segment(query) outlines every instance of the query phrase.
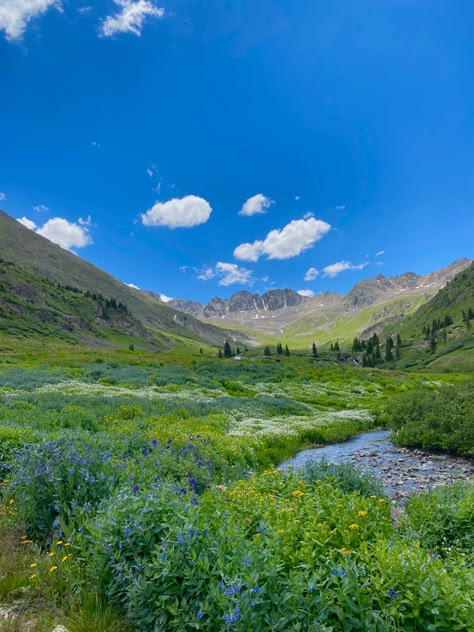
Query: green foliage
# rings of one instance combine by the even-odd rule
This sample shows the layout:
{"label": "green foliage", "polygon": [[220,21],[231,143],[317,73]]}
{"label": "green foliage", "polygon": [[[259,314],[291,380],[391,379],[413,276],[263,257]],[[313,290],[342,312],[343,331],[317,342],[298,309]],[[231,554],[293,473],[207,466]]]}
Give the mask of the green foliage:
{"label": "green foliage", "polygon": [[362,472],[350,464],[333,464],[313,461],[307,464],[301,474],[301,478],[310,483],[315,483],[316,481],[328,479],[333,482],[340,489],[345,493],[358,492],[362,495],[369,497],[373,495],[383,498],[385,494],[383,486],[379,479],[369,474]]}
{"label": "green foliage", "polygon": [[458,454],[474,455],[474,386],[472,382],[468,382],[457,385],[446,385],[434,391],[424,388],[416,389],[393,398],[386,406],[387,421],[394,432],[393,438],[403,445],[420,447],[424,449],[442,450]]}
{"label": "green foliage", "polygon": [[459,482],[452,485],[439,487],[423,494],[419,494],[410,499],[406,507],[406,513],[402,521],[401,529],[412,537],[419,540],[427,550],[431,550],[444,557],[450,557],[454,551],[470,555],[474,559],[474,483],[463,483]]}

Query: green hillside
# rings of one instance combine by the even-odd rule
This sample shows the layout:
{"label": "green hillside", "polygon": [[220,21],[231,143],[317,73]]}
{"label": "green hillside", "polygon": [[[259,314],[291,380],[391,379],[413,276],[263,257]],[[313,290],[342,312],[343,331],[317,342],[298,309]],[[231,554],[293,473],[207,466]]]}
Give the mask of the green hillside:
{"label": "green hillside", "polygon": [[[157,331],[183,337],[219,344],[223,344],[226,334],[216,326],[204,323],[189,315],[185,315],[170,308],[159,300],[139,290],[132,288],[95,266],[28,229],[0,210],[0,233],[1,255],[3,260],[14,264],[20,269],[29,274],[28,284],[35,288],[47,279],[62,286],[76,289],[93,294],[100,294],[107,299],[113,299],[126,305],[135,320],[141,322],[141,328],[152,329],[151,337],[155,340],[165,340]],[[24,332],[40,334],[49,328],[41,328],[36,332],[25,324]],[[73,313],[73,319],[76,324],[80,318],[80,313]],[[35,296],[40,298],[41,292],[36,292]],[[62,305],[59,311],[66,308]]]}
{"label": "green hillside", "polygon": [[[460,273],[433,297],[430,301],[423,305],[410,317],[402,321],[397,330],[403,341],[400,361],[396,364],[401,368],[427,368],[439,371],[474,371],[474,263],[468,268]],[[395,333],[389,327],[385,333]]]}

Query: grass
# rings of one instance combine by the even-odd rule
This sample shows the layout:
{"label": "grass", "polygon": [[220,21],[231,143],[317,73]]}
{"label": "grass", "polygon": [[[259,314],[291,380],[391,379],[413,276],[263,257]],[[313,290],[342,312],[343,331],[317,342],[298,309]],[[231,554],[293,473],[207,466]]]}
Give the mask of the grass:
{"label": "grass", "polygon": [[[378,482],[349,467],[313,466],[298,474],[284,474],[273,467],[302,447],[341,440],[377,425],[392,396],[464,382],[463,376],[422,374],[322,365],[303,355],[266,363],[250,353],[241,362],[218,360],[206,349],[160,354],[102,349],[73,348],[58,344],[52,349],[13,346],[0,358],[0,461],[5,482],[0,492],[0,605],[17,604],[26,612],[10,624],[20,630],[32,619],[37,632],[48,632],[59,622],[72,632],[100,632],[209,629],[234,630],[345,629],[341,622],[351,616],[356,630],[470,629],[469,553],[459,548],[471,526],[467,492],[464,512],[456,512],[451,496],[426,500],[426,506],[443,514],[446,525],[455,515],[456,529],[443,535],[454,549],[445,560],[432,558],[429,550],[416,544],[424,528],[422,506],[414,508],[401,531],[391,521],[389,504]],[[433,614],[429,595],[438,594],[438,614]]]}

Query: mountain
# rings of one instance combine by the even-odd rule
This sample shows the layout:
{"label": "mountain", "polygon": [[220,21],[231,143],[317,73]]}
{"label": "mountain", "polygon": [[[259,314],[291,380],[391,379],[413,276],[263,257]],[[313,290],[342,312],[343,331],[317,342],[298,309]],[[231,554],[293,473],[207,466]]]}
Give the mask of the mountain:
{"label": "mountain", "polygon": [[[105,330],[111,329],[103,324],[104,319],[94,323],[93,313],[101,314],[101,307],[90,305],[90,298],[84,294],[101,295],[106,300],[125,305],[127,312],[127,325],[122,312],[120,320],[125,332],[133,330],[154,345],[172,344],[171,336],[184,337],[220,345],[229,337],[246,342],[245,334],[231,332],[227,333],[210,323],[206,323],[169,307],[156,295],[132,288],[95,266],[28,229],[0,210],[0,255],[3,261],[2,284],[3,289],[0,319],[0,331],[8,327],[15,312],[39,326],[42,318],[56,323],[62,333],[69,331],[69,336],[87,338],[91,332],[98,341]],[[82,312],[68,293],[78,290],[89,302],[84,308],[88,314],[85,320],[92,329],[87,336],[80,325]],[[48,280],[63,288],[61,298],[47,285]],[[12,263],[15,267],[7,267],[5,263]],[[19,308],[19,301],[23,303],[23,307]],[[116,329],[121,329],[116,321]]]}
{"label": "mountain", "polygon": [[349,341],[356,335],[368,336],[381,331],[390,323],[394,324],[413,313],[459,272],[471,264],[470,259],[460,259],[442,269],[425,275],[408,272],[392,277],[386,277],[380,273],[375,278],[359,281],[346,296],[328,291],[314,297],[304,297],[290,289],[272,290],[261,295],[245,291],[236,293],[229,300],[215,297],[207,304],[183,300],[172,300],[167,304],[207,322],[213,322],[225,327],[236,326],[243,329],[249,335],[254,334],[259,343],[269,343],[272,337],[282,338],[294,347],[304,348],[314,340],[319,344],[325,344],[332,340]]}
{"label": "mountain", "polygon": [[474,371],[474,262],[468,267],[460,272],[412,315],[397,324],[396,328],[387,327],[385,334],[399,333],[403,342],[400,360],[397,364],[402,368],[428,368],[436,370]]}

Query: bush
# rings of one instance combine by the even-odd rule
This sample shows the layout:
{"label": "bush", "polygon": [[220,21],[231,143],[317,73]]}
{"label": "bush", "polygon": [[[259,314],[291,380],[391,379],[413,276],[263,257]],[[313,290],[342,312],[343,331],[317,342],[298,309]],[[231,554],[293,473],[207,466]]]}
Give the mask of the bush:
{"label": "bush", "polygon": [[350,464],[331,464],[324,462],[317,462],[313,461],[306,464],[304,468],[300,473],[301,478],[309,483],[314,483],[321,480],[328,480],[332,482],[342,491],[346,493],[357,491],[362,495],[368,497],[375,495],[381,497],[385,497],[385,491],[383,486],[379,479],[369,473],[365,473]]}
{"label": "bush", "polygon": [[433,551],[442,556],[449,557],[454,549],[459,552],[473,555],[474,548],[474,483],[463,483],[459,482],[452,485],[439,487],[423,494],[419,494],[411,498],[406,506],[406,512],[401,524],[401,528],[412,537],[417,539],[426,548]]}
{"label": "bush", "polygon": [[455,385],[445,385],[436,391],[425,389],[415,389],[397,396],[388,403],[386,409],[387,421],[393,432],[393,439],[403,445],[420,447],[429,450],[440,450],[462,455],[474,456],[474,382]]}

